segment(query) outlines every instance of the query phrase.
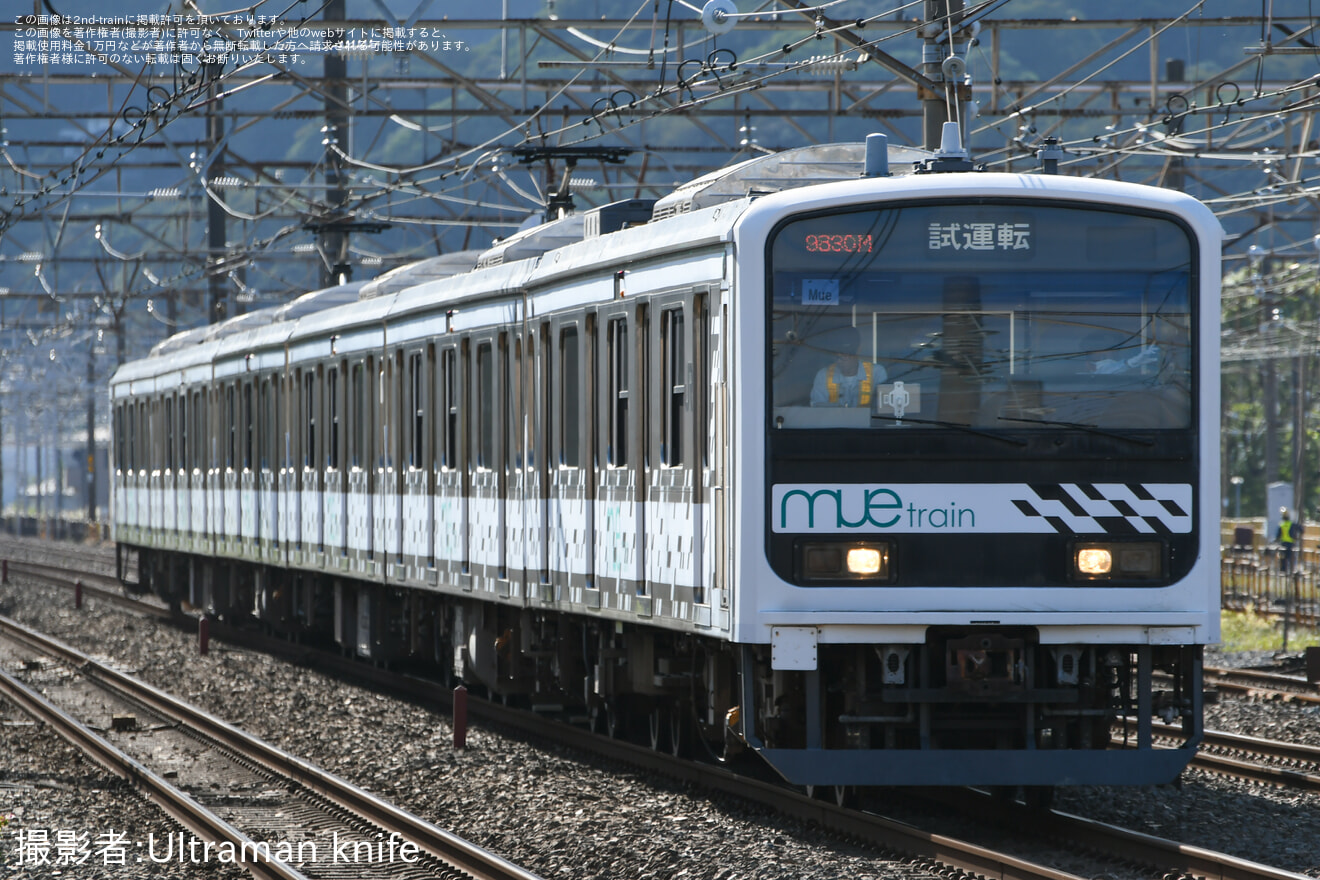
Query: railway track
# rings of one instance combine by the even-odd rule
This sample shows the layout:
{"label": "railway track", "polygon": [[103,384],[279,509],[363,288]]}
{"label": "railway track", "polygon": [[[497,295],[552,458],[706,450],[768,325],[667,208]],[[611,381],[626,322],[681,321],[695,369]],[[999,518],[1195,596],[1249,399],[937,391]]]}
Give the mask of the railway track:
{"label": "railway track", "polygon": [[[596,735],[585,745],[584,737],[592,737],[576,725],[481,700],[470,702],[473,715],[559,745],[583,750],[643,771],[753,800],[787,817],[810,822],[830,832],[937,867],[980,876],[1062,880],[1068,873],[925,831],[866,812],[841,808],[773,783],[751,779],[718,766],[682,761],[644,746]],[[1074,840],[1091,852],[1104,853],[1117,861],[1147,865],[1158,872],[1238,880],[1295,880],[1299,875],[1214,852],[1059,813],[1007,811],[1001,801],[990,811],[965,791],[951,796],[962,811],[1022,816],[1017,827],[1030,826],[1059,839]],[[403,676],[337,656],[316,653],[316,666],[328,668],[431,702],[442,700],[448,694],[435,683]],[[309,649],[249,632],[217,630],[217,637],[232,637],[248,646],[307,662]],[[140,612],[168,618],[170,610],[124,598],[119,592],[84,586],[89,595],[131,605]],[[49,565],[40,575],[36,569],[20,568],[26,574],[68,587],[76,573]]]}
{"label": "railway track", "polygon": [[1228,693],[1239,696],[1289,700],[1309,704],[1320,704],[1320,688],[1301,677],[1250,669],[1231,669],[1207,667],[1204,671],[1206,687],[1213,687],[1222,693]]}
{"label": "railway track", "polygon": [[[134,782],[153,800],[198,837],[203,854],[239,853],[239,860],[255,877],[274,880],[346,876],[404,878],[467,877],[477,880],[536,880],[536,875],[398,808],[327,772],[271,746],[218,719],[14,621],[0,617],[0,635],[26,653],[35,652],[62,663],[61,678],[75,678],[78,682],[62,681],[58,690],[86,712],[89,702],[108,699],[114,705],[136,710],[111,714],[110,729],[133,733],[134,754],[43,696],[11,674],[0,672],[0,691],[105,767]],[[178,837],[177,859],[196,859],[199,847]],[[170,777],[187,779],[186,789],[170,782]],[[262,837],[249,836],[243,828],[260,829]],[[40,662],[27,660],[25,667],[38,670]],[[97,696],[80,695],[89,684]],[[166,852],[176,854],[173,837]]]}

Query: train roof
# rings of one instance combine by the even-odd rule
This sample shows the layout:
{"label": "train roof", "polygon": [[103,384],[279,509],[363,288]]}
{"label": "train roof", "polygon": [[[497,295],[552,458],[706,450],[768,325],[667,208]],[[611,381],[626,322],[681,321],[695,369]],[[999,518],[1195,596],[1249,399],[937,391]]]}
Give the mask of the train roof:
{"label": "train roof", "polygon": [[[765,198],[767,207],[788,190],[815,186],[820,198],[837,197],[839,183],[862,181],[867,146],[861,142],[810,146],[756,157],[697,178],[657,201],[630,199],[526,227],[484,251],[459,251],[399,267],[370,280],[310,292],[284,305],[237,316],[219,324],[178,333],[153,348],[146,367],[122,368],[111,381],[175,372],[201,362],[256,358],[260,368],[282,363],[284,346],[313,346],[308,355],[330,335],[343,353],[383,344],[380,325],[390,319],[430,312],[437,317],[401,332],[414,335],[434,332],[437,321],[445,321],[445,329],[458,330],[484,320],[513,320],[562,307],[576,277],[600,265],[628,263],[630,274],[675,253],[700,254],[731,238],[734,227],[752,203]],[[889,146],[890,185],[897,185],[935,154],[912,148]],[[980,186],[1001,175],[977,174],[974,181],[964,175],[933,174],[922,178],[925,192]],[[1112,195],[1114,183],[1057,178],[1071,194],[1082,195],[1103,187]],[[1017,184],[1033,188],[1049,185],[1034,176]],[[403,340],[391,326],[390,340]],[[491,309],[509,310],[508,316],[496,315]],[[478,299],[489,302],[476,309],[472,304]],[[571,296],[597,295],[577,290]]]}
{"label": "train roof", "polygon": [[359,299],[370,299],[400,291],[428,281],[447,278],[471,271],[476,266],[481,250],[462,250],[400,266],[378,276],[362,285],[358,295]]}

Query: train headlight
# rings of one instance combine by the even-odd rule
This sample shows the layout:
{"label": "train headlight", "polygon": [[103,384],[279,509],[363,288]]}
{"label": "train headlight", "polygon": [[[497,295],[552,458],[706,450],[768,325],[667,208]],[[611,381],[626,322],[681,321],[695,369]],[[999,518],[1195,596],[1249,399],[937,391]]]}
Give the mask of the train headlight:
{"label": "train headlight", "polygon": [[873,576],[881,572],[885,561],[884,556],[880,550],[873,547],[855,547],[848,549],[846,557],[846,568],[850,574],[861,576]]}
{"label": "train headlight", "polygon": [[1113,560],[1111,549],[1102,547],[1079,548],[1077,555],[1077,569],[1079,574],[1090,577],[1106,575],[1111,572]]}
{"label": "train headlight", "polygon": [[805,542],[797,546],[798,570],[802,582],[813,583],[863,582],[867,583],[886,582],[892,580],[892,546],[887,542]]}
{"label": "train headlight", "polygon": [[1165,551],[1162,542],[1093,542],[1075,544],[1073,550],[1073,572],[1076,579],[1089,581],[1101,580],[1142,581],[1158,580],[1163,576]]}

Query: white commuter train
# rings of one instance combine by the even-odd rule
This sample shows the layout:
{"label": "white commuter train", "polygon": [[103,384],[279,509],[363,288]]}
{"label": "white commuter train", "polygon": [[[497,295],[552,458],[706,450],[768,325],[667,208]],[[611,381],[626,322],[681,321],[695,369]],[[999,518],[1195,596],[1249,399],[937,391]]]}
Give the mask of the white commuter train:
{"label": "white commuter train", "polygon": [[[1175,778],[1201,738],[1201,647],[1218,639],[1219,223],[1203,205],[1177,192],[1101,180],[971,171],[960,158],[891,150],[893,174],[854,144],[804,148],[754,160],[695,181],[656,203],[630,201],[560,218],[475,253],[453,255],[173,337],[113,376],[115,541],[138,556],[142,588],[385,661],[423,661],[508,699],[585,714],[617,733],[633,722],[676,750],[703,740],[717,751],[751,746],[789,781],[810,785],[1150,783]],[[1153,718],[1182,722],[1187,748],[1154,748]],[[1113,724],[1126,726],[1126,748],[1110,747]]]}

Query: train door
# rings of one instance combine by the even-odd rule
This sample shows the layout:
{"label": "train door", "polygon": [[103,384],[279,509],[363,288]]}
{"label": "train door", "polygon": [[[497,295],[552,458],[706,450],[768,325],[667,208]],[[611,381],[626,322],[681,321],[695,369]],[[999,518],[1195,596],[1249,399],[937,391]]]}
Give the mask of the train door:
{"label": "train door", "polygon": [[346,430],[348,463],[347,482],[347,528],[345,536],[344,553],[350,559],[349,569],[366,574],[374,561],[374,493],[373,442],[377,429],[374,403],[376,398],[376,358],[369,356],[350,363]]}
{"label": "train door", "polygon": [[527,570],[529,566],[528,525],[527,519],[530,500],[528,489],[529,480],[525,464],[529,414],[529,404],[526,393],[527,372],[524,359],[526,354],[522,333],[509,333],[506,375],[505,465],[506,481],[506,552],[505,569],[512,596],[523,598],[529,595]]}
{"label": "train door", "polygon": [[321,367],[307,367],[297,373],[300,392],[299,405],[299,441],[300,465],[298,489],[300,505],[300,528],[297,549],[304,563],[312,560],[323,561],[319,555],[324,551],[322,488],[320,465],[322,460],[320,420]]}
{"label": "train door", "polygon": [[402,408],[403,412],[404,467],[403,492],[400,504],[402,555],[410,579],[423,581],[435,566],[434,517],[433,491],[435,472],[434,448],[436,412],[428,403],[433,399],[436,376],[436,349],[432,343],[423,349],[409,351],[406,355]]}
{"label": "train door", "polygon": [[379,375],[381,385],[379,395],[379,433],[380,451],[376,477],[376,535],[382,569],[392,580],[405,575],[401,567],[403,562],[402,527],[403,499],[404,447],[408,422],[403,416],[401,396],[404,390],[404,352],[398,350],[384,359]]}
{"label": "train door", "polygon": [[300,413],[300,385],[298,373],[287,366],[288,354],[286,350],[286,368],[280,379],[282,391],[281,421],[283,428],[281,439],[280,496],[281,514],[281,559],[286,566],[292,563],[301,538],[301,500],[299,495],[302,455],[299,446],[301,440]]}
{"label": "train door", "polygon": [[728,400],[731,339],[728,304],[713,299],[709,312],[711,324],[708,336],[713,349],[706,362],[712,364],[713,376],[704,395],[709,396],[711,421],[709,476],[706,484],[711,488],[713,513],[710,545],[714,552],[710,604],[721,616],[713,624],[725,629],[731,619],[729,575],[730,552],[728,531],[729,527],[729,494],[727,490],[729,430],[728,415],[730,404]]}
{"label": "train door", "polygon": [[699,486],[700,460],[704,452],[706,425],[698,418],[701,381],[696,339],[701,322],[698,316],[700,297],[685,293],[657,297],[651,302],[655,317],[651,331],[652,423],[648,438],[650,452],[646,498],[648,551],[645,566],[657,615],[690,620],[695,606],[704,599],[700,562],[702,523]]}
{"label": "train door", "polygon": [[550,565],[557,598],[592,607],[599,607],[600,595],[593,578],[594,555],[592,551],[594,483],[591,440],[594,411],[594,347],[591,343],[595,330],[594,316],[576,315],[551,322],[554,332],[552,408],[553,460],[548,517],[550,525]]}
{"label": "train door", "polygon": [[503,470],[499,455],[502,451],[500,426],[501,414],[498,372],[499,348],[496,336],[473,337],[470,344],[472,405],[469,432],[472,453],[468,462],[471,513],[468,554],[475,589],[492,592],[497,591],[497,582],[503,579],[504,539]]}
{"label": "train door", "polygon": [[160,484],[162,511],[161,525],[164,546],[176,547],[177,507],[175,488],[175,454],[176,450],[175,397],[174,393],[167,393],[163,400],[163,446],[161,463],[162,467]]}
{"label": "train door", "polygon": [[221,501],[222,521],[220,529],[223,551],[230,554],[236,552],[237,538],[240,533],[240,502],[238,478],[240,447],[239,433],[240,429],[239,388],[236,382],[227,382],[224,387],[223,417],[224,443],[224,455],[221,490]]}
{"label": "train door", "polygon": [[258,528],[258,557],[270,561],[278,559],[279,541],[279,512],[277,474],[280,432],[278,375],[271,374],[261,379],[258,396],[256,449]]}
{"label": "train door", "polygon": [[246,380],[241,383],[240,426],[240,451],[239,492],[241,553],[250,557],[258,556],[259,500],[257,470],[256,423],[258,411],[254,381]]}
{"label": "train door", "polygon": [[324,524],[323,545],[328,564],[340,568],[347,567],[348,536],[347,527],[347,491],[345,445],[345,401],[343,376],[346,370],[346,362],[340,361],[326,367],[324,396],[325,439],[323,445],[324,462],[323,517]]}
{"label": "train door", "polygon": [[530,546],[529,581],[534,578],[538,585],[540,598],[549,601],[555,599],[550,576],[550,530],[548,501],[551,475],[551,458],[552,364],[552,330],[549,322],[543,322],[528,340],[528,367],[535,372],[532,381],[534,403],[528,400],[532,416],[527,445],[526,469],[529,482],[526,497],[530,502],[528,539]]}
{"label": "train door", "polygon": [[161,468],[162,460],[161,448],[162,444],[161,409],[162,405],[161,398],[152,395],[147,402],[148,426],[148,469],[149,525],[152,543],[159,543],[161,539],[163,509]]}
{"label": "train door", "polygon": [[600,310],[601,353],[597,378],[600,390],[596,437],[601,453],[596,488],[595,568],[603,606],[649,614],[650,604],[644,574],[645,542],[644,485],[639,479],[644,467],[645,381],[645,305],[622,303]]}
{"label": "train door", "polygon": [[443,346],[439,352],[439,375],[437,385],[437,407],[440,417],[437,435],[433,527],[433,541],[438,580],[448,586],[470,588],[467,549],[468,518],[467,479],[467,434],[463,414],[465,410],[467,394],[466,366],[467,342],[463,341]]}
{"label": "train door", "polygon": [[193,466],[193,445],[191,407],[192,392],[185,388],[178,397],[179,453],[177,465],[176,494],[178,509],[178,521],[177,525],[180,549],[192,550],[192,533],[193,529],[192,514],[193,496],[191,482],[191,477]]}
{"label": "train door", "polygon": [[504,510],[500,566],[507,596],[524,597],[526,559],[524,511],[525,483],[522,464],[524,440],[524,413],[522,365],[523,345],[519,333],[500,333],[501,362],[500,375],[501,420],[500,441],[501,505]]}

